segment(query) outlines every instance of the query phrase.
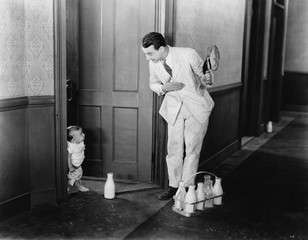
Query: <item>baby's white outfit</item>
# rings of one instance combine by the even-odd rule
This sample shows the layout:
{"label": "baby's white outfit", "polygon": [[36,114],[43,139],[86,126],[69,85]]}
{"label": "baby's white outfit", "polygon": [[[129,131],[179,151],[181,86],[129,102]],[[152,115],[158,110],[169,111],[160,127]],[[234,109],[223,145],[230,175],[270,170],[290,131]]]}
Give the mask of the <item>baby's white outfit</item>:
{"label": "baby's white outfit", "polygon": [[71,172],[69,172],[67,176],[68,176],[69,181],[68,182],[72,187],[76,181],[80,180],[83,174],[83,172],[81,166],[85,157],[84,153],[85,147],[85,145],[83,141],[79,143],[72,143],[68,141],[67,142],[68,146],[67,149],[68,153],[73,155],[71,156],[72,164],[74,166],[75,170]]}

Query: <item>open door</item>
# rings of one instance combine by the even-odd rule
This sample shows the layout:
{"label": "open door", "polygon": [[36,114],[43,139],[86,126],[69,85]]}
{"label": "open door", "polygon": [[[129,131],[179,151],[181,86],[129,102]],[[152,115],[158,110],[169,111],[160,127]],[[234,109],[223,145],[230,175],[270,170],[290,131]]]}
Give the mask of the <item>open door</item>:
{"label": "open door", "polygon": [[[284,47],[285,39],[285,23],[288,0],[275,0],[269,1],[257,0],[253,0],[252,5],[253,14],[251,20],[251,26],[249,56],[248,74],[245,78],[244,95],[244,109],[243,114],[246,114],[243,118],[244,136],[259,136],[265,129],[265,124],[269,121],[278,122],[280,118],[283,72]],[[269,39],[269,46],[268,51],[265,51],[267,45]],[[267,10],[271,10],[267,16]],[[269,31],[269,36],[265,35]],[[268,59],[268,64],[266,64]]]}
{"label": "open door", "polygon": [[143,182],[152,182],[151,170],[152,166],[152,126],[153,94],[148,85],[148,64],[141,50],[141,38],[148,32],[154,30],[155,16],[155,0],[133,0],[129,1],[123,0],[93,0],[89,1],[75,0],[68,0],[67,5],[67,86],[68,106],[67,113],[68,125],[79,125],[83,128],[86,135],[86,158],[83,165],[84,176],[99,177],[106,177],[107,172],[114,172],[114,179],[122,179]]}
{"label": "open door", "polygon": [[247,90],[245,98],[246,103],[244,112],[245,114],[245,125],[244,136],[259,136],[263,132],[264,128],[263,116],[264,108],[263,110],[264,90],[264,81],[265,81],[263,73],[264,61],[264,40],[265,20],[265,16],[266,2],[262,0],[253,0],[252,4],[252,8],[253,14],[251,20],[251,26],[249,50],[249,56],[248,73],[246,81],[246,90]]}
{"label": "open door", "polygon": [[271,25],[271,48],[272,50],[269,57],[270,61],[269,72],[269,76],[271,84],[269,117],[269,120],[276,122],[280,122],[280,117],[282,106],[282,94],[283,76],[284,68],[283,64],[284,60],[284,47],[286,36],[286,20],[287,16],[288,0],[278,0],[273,2],[273,9]]}

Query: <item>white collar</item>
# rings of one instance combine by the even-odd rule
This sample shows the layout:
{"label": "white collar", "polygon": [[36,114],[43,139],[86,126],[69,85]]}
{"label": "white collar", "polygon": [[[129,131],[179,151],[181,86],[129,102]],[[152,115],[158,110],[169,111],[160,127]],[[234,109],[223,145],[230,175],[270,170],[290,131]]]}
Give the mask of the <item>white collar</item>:
{"label": "white collar", "polygon": [[171,47],[168,45],[167,44],[169,52],[168,53],[167,57],[165,58],[166,60],[166,62],[171,68],[172,64],[172,60],[173,60],[171,51]]}

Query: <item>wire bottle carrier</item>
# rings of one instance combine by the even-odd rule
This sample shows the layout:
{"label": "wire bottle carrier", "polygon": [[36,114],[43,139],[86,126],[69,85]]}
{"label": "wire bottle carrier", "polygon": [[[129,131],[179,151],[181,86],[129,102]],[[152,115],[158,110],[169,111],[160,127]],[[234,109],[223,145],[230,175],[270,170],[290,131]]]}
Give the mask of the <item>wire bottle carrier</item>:
{"label": "wire bottle carrier", "polygon": [[[192,203],[186,202],[185,199],[180,199],[178,194],[179,192],[173,197],[174,199],[174,204],[171,209],[175,212],[180,214],[186,217],[190,217],[195,216],[205,211],[221,205],[221,200],[224,193],[223,193],[220,181],[221,179],[214,174],[206,171],[201,171],[189,177],[189,179],[182,183],[183,187],[187,182],[190,179],[195,176],[199,174],[204,174],[209,175],[215,178],[215,180],[216,184],[220,185],[217,193],[213,192],[214,195],[210,196],[212,197],[205,197],[204,200],[196,201]],[[197,209],[197,204],[199,207],[201,203],[202,209],[201,207],[202,210]],[[187,213],[186,209],[193,209],[192,211],[188,212]],[[211,179],[210,181],[210,185],[212,183]],[[185,189],[184,187],[185,192],[185,194],[187,194]],[[179,205],[183,206],[179,208]],[[210,205],[207,203],[211,203]],[[214,202],[215,200],[216,204]]]}

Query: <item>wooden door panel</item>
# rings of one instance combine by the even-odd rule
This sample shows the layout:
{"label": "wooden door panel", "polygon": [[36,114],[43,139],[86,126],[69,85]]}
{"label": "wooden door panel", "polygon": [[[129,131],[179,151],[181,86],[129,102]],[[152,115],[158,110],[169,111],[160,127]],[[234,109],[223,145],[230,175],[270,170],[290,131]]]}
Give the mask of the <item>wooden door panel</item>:
{"label": "wooden door panel", "polygon": [[89,90],[99,91],[101,87],[101,19],[101,0],[93,0],[89,1],[81,0],[79,2],[79,57],[80,55],[79,66],[80,75],[79,90],[81,91],[85,89],[91,89]]}
{"label": "wooden door panel", "polygon": [[114,158],[112,162],[112,168],[117,170],[119,175],[121,175],[121,178],[128,179],[138,179],[138,170],[137,166],[138,160],[137,146],[138,120],[138,110],[133,108],[114,108],[114,137],[113,135],[114,143],[113,154]]}
{"label": "wooden door panel", "polygon": [[86,134],[85,139],[86,150],[85,151],[86,159],[85,163],[83,167],[84,175],[87,176],[95,176],[100,177],[103,173],[103,162],[101,148],[102,141],[101,128],[101,107],[97,106],[85,105],[79,105],[79,109],[78,113],[79,117],[79,123],[83,128],[84,133]]}
{"label": "wooden door panel", "polygon": [[140,100],[140,94],[132,92],[104,92],[84,91],[80,91],[79,94],[79,104],[84,105],[91,105],[100,106],[103,102],[105,107],[106,106],[113,106],[132,107],[136,108],[141,105]]}
{"label": "wooden door panel", "polygon": [[86,147],[86,151],[87,159],[94,159],[101,160],[101,148],[100,146],[102,141],[100,132],[101,126],[101,109],[100,107],[92,106],[82,106],[80,107],[79,108],[79,119],[80,123],[83,127],[86,133],[86,141],[85,139]]}
{"label": "wooden door panel", "polygon": [[[114,57],[115,75],[115,91],[138,91],[138,71],[131,71],[131,69],[138,70],[138,64],[140,45],[138,41],[139,31],[139,10],[139,0],[117,0],[115,7],[115,13],[116,19],[114,28],[115,36],[115,52]],[[129,12],[129,15],[126,13]]]}
{"label": "wooden door panel", "polygon": [[78,85],[78,61],[79,57],[78,44],[77,45],[78,39],[78,3],[74,0],[66,0],[66,16],[67,20],[66,27],[66,54],[67,84],[67,126],[76,125],[77,113],[77,100],[75,92]]}
{"label": "wooden door panel", "polygon": [[92,0],[90,1],[79,1],[79,28],[79,45],[80,57],[79,66],[78,121],[85,131],[86,135],[86,158],[84,164],[84,172],[86,176],[106,177],[107,172],[113,172],[115,178],[151,182],[152,104],[153,95],[148,85],[148,65],[141,50],[141,37],[149,31],[154,31],[155,9],[155,0],[144,1],[140,0]]}
{"label": "wooden door panel", "polygon": [[137,160],[137,136],[138,110],[131,108],[114,108],[114,162],[125,162],[129,163],[136,164]]}
{"label": "wooden door panel", "polygon": [[285,22],[285,6],[278,4],[274,4],[274,12],[272,20],[272,50],[272,66],[271,64],[272,69],[270,77],[271,84],[270,109],[270,113],[269,120],[276,122],[280,121],[282,98],[281,100],[282,95],[283,67],[283,63],[284,43],[286,35],[285,34],[285,27],[286,29]]}

